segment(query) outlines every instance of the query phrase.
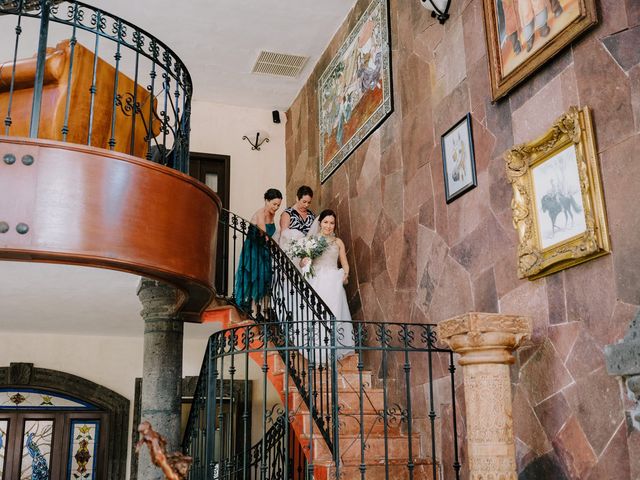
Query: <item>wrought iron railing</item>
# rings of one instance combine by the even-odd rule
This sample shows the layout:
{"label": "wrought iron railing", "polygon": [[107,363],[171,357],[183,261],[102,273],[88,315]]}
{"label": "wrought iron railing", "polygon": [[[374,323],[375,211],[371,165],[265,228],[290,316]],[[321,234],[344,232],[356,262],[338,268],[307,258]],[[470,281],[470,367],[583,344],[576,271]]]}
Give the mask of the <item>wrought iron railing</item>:
{"label": "wrought iron railing", "polygon": [[[248,453],[248,461],[245,461],[245,451],[236,454],[227,465],[226,475],[230,478],[243,478],[245,470],[247,473],[246,478],[258,479],[262,478],[269,479],[280,479],[287,478],[285,472],[289,472],[288,478],[302,479],[306,466],[304,462],[304,454],[300,445],[295,440],[295,435],[287,418],[282,413],[273,420],[274,412],[272,411],[266,415],[270,426],[264,437],[255,444]],[[285,456],[288,450],[290,457]]]}
{"label": "wrought iron railing", "polygon": [[0,135],[43,138],[110,149],[155,161],[184,172],[188,172],[190,117],[192,84],[188,69],[169,47],[149,33],[127,21],[98,8],[74,0],[0,0],[0,112]]}
{"label": "wrought iron railing", "polygon": [[[229,288],[218,292],[221,297],[238,307],[252,322],[214,333],[209,341],[183,445],[185,452],[195,458],[190,480],[211,479],[312,479],[319,469],[328,478],[459,478],[458,436],[456,420],[454,362],[452,350],[438,347],[433,325],[416,325],[403,323],[353,322],[353,328],[337,321],[324,303],[277,244],[243,219],[230,212],[223,212],[218,238],[224,242],[228,256],[225,265]],[[264,275],[261,298],[240,298],[237,291],[244,274],[257,271]],[[287,419],[290,427],[282,430],[286,438],[280,443],[265,440],[274,417]],[[254,389],[261,392],[260,400],[239,410],[233,392]],[[286,460],[275,462],[285,470],[276,474],[270,465],[281,453]],[[451,431],[448,445],[439,440],[444,430]],[[365,365],[376,365],[377,375],[366,370]],[[426,407],[413,408],[416,403],[424,404],[423,392],[427,395]],[[252,424],[255,438],[253,443],[247,434]],[[441,403],[449,406],[446,412],[440,407]]]}
{"label": "wrought iron railing", "polygon": [[[460,467],[458,456],[455,392],[455,370],[453,352],[438,347],[433,325],[365,322],[354,323],[352,354],[326,367],[338,377],[336,392],[338,412],[330,421],[340,442],[334,442],[332,452],[317,431],[317,420],[298,396],[300,392],[290,379],[295,373],[291,363],[279,359],[301,357],[303,364],[310,349],[341,351],[342,346],[333,347],[322,343],[300,346],[294,343],[295,331],[309,326],[290,321],[277,324],[265,322],[242,325],[214,333],[209,341],[183,444],[184,451],[195,459],[189,480],[214,479],[278,479],[311,480],[320,468],[326,469],[327,478],[398,478],[437,478],[459,479]],[[260,392],[260,399],[252,404],[238,402],[239,393],[250,389]],[[364,366],[375,358],[379,361],[379,374],[372,379]],[[260,425],[257,438],[262,440],[252,442],[248,431],[256,424]],[[448,448],[439,439],[446,428],[452,432]],[[452,407],[448,416],[439,411],[441,403]],[[427,407],[415,409],[416,402]],[[452,460],[448,465],[443,462],[444,457]],[[347,363],[354,368],[345,371]],[[260,374],[251,375],[252,368]]]}
{"label": "wrought iron railing", "polygon": [[[224,277],[229,278],[230,288],[219,293],[230,303],[235,305],[250,318],[258,322],[288,323],[291,327],[286,338],[282,337],[282,346],[286,347],[285,341],[306,348],[306,355],[283,358],[290,367],[291,378],[314,417],[319,432],[331,450],[337,441],[335,420],[338,407],[335,387],[336,373],[326,366],[336,364],[336,349],[315,349],[317,345],[338,346],[344,342],[345,332],[340,328],[334,328],[336,324],[334,315],[305,279],[287,255],[274,240],[266,235],[245,219],[224,209],[219,220],[219,238],[227,243],[224,249],[226,256]],[[263,282],[257,289],[265,294],[259,298],[252,298],[238,293],[242,289],[241,284]],[[258,277],[249,279],[257,271]]]}

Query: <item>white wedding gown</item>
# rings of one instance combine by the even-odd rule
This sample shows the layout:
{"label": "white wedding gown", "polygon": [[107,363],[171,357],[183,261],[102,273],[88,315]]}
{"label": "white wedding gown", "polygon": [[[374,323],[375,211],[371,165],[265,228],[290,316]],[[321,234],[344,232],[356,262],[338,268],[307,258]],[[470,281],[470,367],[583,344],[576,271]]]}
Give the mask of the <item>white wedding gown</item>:
{"label": "white wedding gown", "polygon": [[[354,352],[354,343],[353,328],[345,290],[343,285],[344,269],[338,268],[339,248],[334,240],[327,248],[321,256],[313,260],[314,275],[308,281],[337,319],[334,326],[336,330],[336,345],[344,347],[337,350],[337,358],[341,358]],[[323,327],[320,332],[314,332],[323,339],[327,337],[331,338]],[[323,363],[329,353],[325,351],[321,355]],[[316,352],[316,357],[320,356]]]}

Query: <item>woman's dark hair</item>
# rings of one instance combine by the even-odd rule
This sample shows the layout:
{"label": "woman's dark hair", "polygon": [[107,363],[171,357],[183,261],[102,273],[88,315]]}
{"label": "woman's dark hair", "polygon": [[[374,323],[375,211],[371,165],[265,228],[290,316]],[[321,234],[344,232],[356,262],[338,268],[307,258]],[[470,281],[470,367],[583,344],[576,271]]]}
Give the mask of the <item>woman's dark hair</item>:
{"label": "woman's dark hair", "polygon": [[298,188],[296,195],[297,199],[302,199],[304,196],[309,195],[307,196],[313,197],[313,191],[309,186],[303,185]]}
{"label": "woman's dark hair", "polygon": [[337,221],[337,216],[335,212],[333,210],[329,209],[324,209],[319,215],[319,220],[317,221],[321,222],[324,220],[323,219],[329,216],[333,216],[336,221]]}
{"label": "woman's dark hair", "polygon": [[277,189],[273,188],[269,188],[264,194],[264,198],[266,201],[270,201],[276,199],[283,199],[283,196],[281,192]]}

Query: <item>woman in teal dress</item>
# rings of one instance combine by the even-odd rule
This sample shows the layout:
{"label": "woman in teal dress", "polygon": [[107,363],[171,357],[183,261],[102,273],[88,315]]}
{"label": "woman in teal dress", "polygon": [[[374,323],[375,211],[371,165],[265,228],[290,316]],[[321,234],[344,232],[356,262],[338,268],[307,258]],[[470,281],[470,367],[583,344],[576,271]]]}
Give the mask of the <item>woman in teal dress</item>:
{"label": "woman in teal dress", "polygon": [[271,237],[275,234],[276,228],[274,221],[274,217],[282,202],[282,194],[279,190],[271,188],[264,193],[264,206],[252,216],[247,235],[242,248],[236,273],[234,294],[237,304],[243,309],[252,309],[252,302],[258,303],[268,293],[271,282],[272,271],[269,251],[265,235]]}

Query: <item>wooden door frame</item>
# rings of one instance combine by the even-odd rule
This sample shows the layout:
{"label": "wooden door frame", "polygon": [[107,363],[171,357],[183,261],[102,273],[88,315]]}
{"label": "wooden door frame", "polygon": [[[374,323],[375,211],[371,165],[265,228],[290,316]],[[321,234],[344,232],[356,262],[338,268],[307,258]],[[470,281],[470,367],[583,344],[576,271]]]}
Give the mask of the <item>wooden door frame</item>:
{"label": "wooden door frame", "polygon": [[229,209],[230,203],[230,156],[228,155],[199,152],[190,152],[189,156],[190,160],[194,158],[206,160],[220,160],[224,162],[224,195],[219,198],[222,202],[223,208]]}
{"label": "wooden door frame", "polygon": [[[221,186],[218,190],[222,190],[222,195],[218,192],[216,192],[222,203],[223,208],[229,210],[230,204],[230,155],[194,152],[190,152],[190,163],[189,174],[194,178],[204,183],[206,173],[201,170],[203,162],[211,161],[223,164],[223,182]],[[225,247],[228,243],[228,228],[219,224],[217,229],[216,252],[216,272],[213,281],[214,286],[217,295],[226,295],[229,289],[228,280],[228,273],[225,267]],[[193,167],[196,161],[198,161],[197,172]],[[221,211],[220,219],[226,218],[224,213]]]}
{"label": "wooden door frame", "polygon": [[36,367],[30,363],[11,363],[9,367],[0,367],[0,387],[10,387],[18,390],[29,388],[45,390],[70,396],[84,401],[93,405],[103,412],[107,414],[109,429],[105,440],[106,454],[106,459],[103,466],[105,474],[103,478],[107,480],[121,480],[126,478],[127,444],[130,401],[125,397],[103,386],[69,373]]}
{"label": "wooden door frame", "polygon": [[[53,407],[44,409],[4,409],[0,411],[0,418],[9,420],[9,430],[7,435],[6,452],[4,468],[4,478],[8,480],[18,478],[24,451],[24,422],[28,420],[52,420],[54,427],[51,442],[49,465],[50,479],[55,480],[63,480],[68,478],[69,458],[71,454],[70,445],[72,433],[71,426],[73,421],[77,420],[98,421],[100,429],[97,448],[93,456],[97,458],[95,474],[96,479],[106,479],[106,468],[109,426],[108,422],[109,416],[106,412],[98,410],[80,410],[58,409]],[[10,459],[8,445],[12,445],[14,449]]]}

